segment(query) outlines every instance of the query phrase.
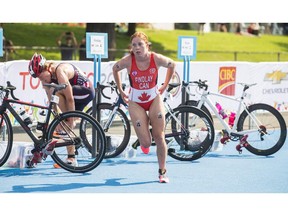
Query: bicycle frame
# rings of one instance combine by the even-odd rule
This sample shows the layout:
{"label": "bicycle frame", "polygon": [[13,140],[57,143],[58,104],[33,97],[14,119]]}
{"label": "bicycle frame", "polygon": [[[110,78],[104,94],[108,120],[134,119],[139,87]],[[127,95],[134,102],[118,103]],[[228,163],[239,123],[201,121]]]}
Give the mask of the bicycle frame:
{"label": "bicycle frame", "polygon": [[[244,135],[244,134],[243,132],[238,132],[237,129],[237,125],[239,118],[240,115],[242,111],[245,111],[257,126],[259,127],[259,122],[255,116],[249,112],[248,111],[247,106],[244,100],[247,95],[245,91],[247,88],[244,87],[242,94],[240,98],[233,97],[218,93],[211,92],[202,88],[202,93],[198,93],[202,96],[198,103],[197,107],[200,108],[204,105],[207,104],[209,108],[210,108],[227,132],[230,134],[239,136],[240,135]],[[226,121],[222,118],[213,102],[209,97],[210,96],[214,96],[224,98],[235,102],[239,104],[236,110],[236,115],[234,123],[231,129],[231,127],[230,127]],[[192,95],[190,90],[186,88],[187,91],[189,95]],[[254,132],[251,129],[250,133]],[[250,86],[255,85],[254,83]],[[247,135],[247,130],[246,133]]]}
{"label": "bicycle frame", "polygon": [[[128,108],[128,104],[126,103],[125,102],[117,91],[117,87],[115,83],[113,81],[107,84],[110,84],[108,85],[104,85],[100,84],[99,86],[100,92],[103,97],[107,99],[112,99],[103,93],[104,89],[110,87],[112,91],[116,91],[117,95],[117,98],[116,98],[114,103],[112,104],[113,108],[112,112],[109,115],[106,122],[105,121],[105,125],[102,126],[105,133],[106,132],[109,130],[109,129],[112,123],[113,122],[116,115],[117,109],[121,107],[122,104],[127,110]],[[126,85],[123,85],[122,88],[125,89]],[[99,120],[101,121],[100,117]]]}
{"label": "bicycle frame", "polygon": [[[183,119],[183,117],[182,116],[181,121],[177,118],[173,112],[173,110],[167,101],[167,100],[171,95],[170,91],[175,87],[179,86],[181,84],[175,84],[175,86],[174,87],[170,86],[168,88],[165,92],[163,100],[164,106],[166,110],[166,113],[169,113],[172,117],[177,123],[177,124],[181,126],[181,128],[184,132],[184,133],[182,132],[170,134],[165,134],[165,138],[174,137],[178,135],[183,135],[183,134],[187,135],[188,133],[186,128],[187,126],[187,119]],[[185,127],[183,126],[185,123]]]}
{"label": "bicycle frame", "polygon": [[[45,135],[48,129],[48,127],[51,115],[55,117],[59,114],[53,110],[53,106],[57,104],[58,98],[55,94],[57,92],[54,90],[49,106],[44,106],[39,104],[35,104],[28,102],[22,101],[15,97],[13,93],[13,89],[9,92],[5,92],[1,107],[0,108],[0,113],[4,113],[8,110],[14,117],[19,123],[20,125],[29,137],[30,137],[34,144],[34,146],[42,147],[46,144],[48,144],[44,142],[47,141]],[[30,106],[28,107],[33,107],[42,109],[47,110],[47,113],[45,123],[43,129],[43,136],[39,137],[35,135],[31,129],[26,125],[18,113],[17,113],[15,108],[13,108],[11,104],[16,104]],[[11,94],[12,98],[8,98],[9,94]]]}
{"label": "bicycle frame", "polygon": [[49,106],[43,106],[38,104],[34,104],[27,102],[12,99],[4,98],[0,109],[0,113],[2,113],[6,111],[7,110],[10,112],[19,123],[24,130],[31,139],[36,145],[40,145],[45,139],[45,137],[44,136],[40,138],[35,135],[31,129],[27,126],[19,115],[16,111],[11,105],[11,103],[15,104],[24,105],[31,107],[36,107],[42,109],[48,110],[48,113],[46,117],[46,121],[45,126],[43,130],[43,134],[45,134],[47,129],[47,123],[49,120],[51,113],[51,109],[50,111]]}
{"label": "bicycle frame", "polygon": [[107,119],[108,119],[106,123],[105,124],[104,126],[103,124],[103,129],[106,133],[107,132],[111,125],[116,115],[115,115],[117,111],[117,109],[121,107],[122,104],[127,110],[128,108],[128,106],[120,96],[118,94],[118,97],[114,103],[113,104],[114,107],[112,112],[110,114]]}
{"label": "bicycle frame", "polygon": [[[1,166],[8,160],[13,146],[13,127],[7,113],[8,112],[18,121],[20,125],[33,142],[34,147],[31,151],[32,155],[25,163],[30,169],[39,163],[45,161],[48,155],[51,155],[52,159],[60,166],[70,172],[81,173],[90,171],[98,166],[104,157],[106,144],[105,134],[100,124],[91,116],[80,111],[68,111],[62,113],[58,106],[59,98],[56,94],[56,92],[66,88],[68,84],[43,84],[48,88],[52,88],[54,89],[48,106],[21,101],[13,95],[13,91],[17,88],[8,82],[6,87],[0,86],[1,96],[2,103],[0,107],[0,123],[7,127],[0,128],[4,135],[8,135],[7,139],[5,138],[1,144],[1,155],[0,162]],[[41,122],[41,128],[42,134],[39,136],[31,130],[31,126],[27,124],[25,119],[22,120],[21,115],[16,112],[17,109],[16,104],[48,110],[45,122]],[[73,164],[67,163],[67,158],[69,158],[69,154],[80,159]],[[97,147],[94,142],[94,134],[97,134]],[[68,146],[74,146],[74,149],[69,152]],[[94,149],[96,154],[93,157]]]}

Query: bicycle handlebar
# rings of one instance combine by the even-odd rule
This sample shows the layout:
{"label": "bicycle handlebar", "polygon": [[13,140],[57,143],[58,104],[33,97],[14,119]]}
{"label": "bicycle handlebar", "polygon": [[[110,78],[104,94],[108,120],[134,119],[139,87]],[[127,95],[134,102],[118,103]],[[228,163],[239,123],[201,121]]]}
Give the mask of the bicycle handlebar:
{"label": "bicycle handlebar", "polygon": [[183,86],[186,88],[194,84],[195,84],[201,89],[207,90],[208,88],[207,80],[202,80],[198,79],[200,80],[196,81],[183,82]]}
{"label": "bicycle handlebar", "polygon": [[16,91],[16,87],[11,84],[10,81],[7,81],[7,85],[6,87],[2,86],[0,86],[0,90],[3,91],[7,92],[6,93],[7,98],[10,92],[11,97],[15,100],[19,100],[19,99],[15,97],[14,92],[15,89]]}
{"label": "bicycle handlebar", "polygon": [[[10,92],[11,97],[15,100],[19,100],[14,94],[14,90],[16,90],[16,87],[11,84],[10,81],[7,81],[7,85],[6,87],[2,86],[0,86],[0,90],[5,91],[6,93],[7,98],[9,94]],[[58,91],[66,88],[67,86],[67,84],[58,84],[52,83],[50,84],[43,84],[43,86],[45,86],[49,88],[54,88],[53,94],[54,94]]]}
{"label": "bicycle handlebar", "polygon": [[[111,95],[115,90],[117,94],[117,95],[121,95],[120,94],[118,90],[117,85],[113,80],[110,82],[108,82],[107,81],[108,85],[99,84],[100,91],[102,96],[105,98],[110,100],[112,98],[104,94],[104,89],[109,87],[110,89],[111,87]],[[126,86],[126,84],[122,84],[122,89],[125,90]]]}
{"label": "bicycle handlebar", "polygon": [[200,79],[197,81],[190,81],[188,85],[191,84],[197,84],[199,88],[206,90],[208,89],[208,84],[205,84],[209,81],[205,80],[200,80]]}

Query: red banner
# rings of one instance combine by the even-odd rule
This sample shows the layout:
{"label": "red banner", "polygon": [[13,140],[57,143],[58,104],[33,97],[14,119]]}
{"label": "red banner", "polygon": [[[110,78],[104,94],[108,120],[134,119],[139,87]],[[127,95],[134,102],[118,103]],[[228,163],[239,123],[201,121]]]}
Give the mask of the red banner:
{"label": "red banner", "polygon": [[220,67],[219,72],[219,77],[218,92],[222,94],[233,96],[235,95],[235,89],[236,71],[236,67]]}

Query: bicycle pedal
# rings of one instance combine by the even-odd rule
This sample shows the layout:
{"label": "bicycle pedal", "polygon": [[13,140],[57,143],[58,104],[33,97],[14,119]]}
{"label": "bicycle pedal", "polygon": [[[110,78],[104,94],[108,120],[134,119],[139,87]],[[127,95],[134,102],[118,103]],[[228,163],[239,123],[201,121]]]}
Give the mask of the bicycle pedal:
{"label": "bicycle pedal", "polygon": [[225,143],[229,142],[229,137],[224,137],[220,139],[220,142],[223,144],[227,144]]}
{"label": "bicycle pedal", "polygon": [[242,149],[243,147],[247,147],[249,144],[246,140],[248,136],[249,135],[245,135],[241,140],[240,144],[236,145],[236,149],[239,153],[240,155],[242,153]]}
{"label": "bicycle pedal", "polygon": [[242,155],[242,147],[239,143],[237,146],[236,144],[236,149],[240,155],[241,153]]}
{"label": "bicycle pedal", "polygon": [[41,152],[35,151],[33,154],[33,156],[31,160],[31,163],[38,164],[36,163],[41,163],[42,161],[43,153]]}

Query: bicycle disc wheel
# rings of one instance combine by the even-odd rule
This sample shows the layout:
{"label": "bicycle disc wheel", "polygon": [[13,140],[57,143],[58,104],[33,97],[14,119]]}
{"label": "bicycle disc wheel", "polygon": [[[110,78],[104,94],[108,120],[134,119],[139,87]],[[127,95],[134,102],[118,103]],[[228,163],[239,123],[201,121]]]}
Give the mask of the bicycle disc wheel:
{"label": "bicycle disc wheel", "polygon": [[[287,134],[287,129],[286,124],[282,115],[273,107],[269,105],[265,104],[254,104],[248,107],[249,116],[245,109],[241,114],[238,121],[237,126],[237,130],[242,132],[248,135],[247,141],[249,145],[247,145],[246,149],[255,155],[266,156],[276,153],[283,145],[285,141]],[[251,116],[254,117],[252,120]]]}
{"label": "bicycle disc wheel", "polygon": [[[122,109],[118,108],[117,109],[115,113],[115,116],[110,119],[110,116],[113,111],[114,107],[116,107],[111,104],[107,103],[100,103],[98,106],[97,112],[99,109],[100,113],[100,123],[104,130],[107,141],[106,151],[104,159],[105,158],[112,158],[116,157],[122,153],[124,151],[128,144],[130,140],[131,132],[131,128],[129,120],[127,116]],[[88,109],[87,113],[92,116],[92,107]]]}
{"label": "bicycle disc wheel", "polygon": [[[47,135],[47,139],[58,140],[56,144],[54,152],[51,156],[54,161],[65,170],[75,173],[81,173],[88,172],[96,168],[100,164],[104,157],[106,145],[106,141],[104,132],[102,128],[98,122],[91,116],[82,112],[78,111],[70,111],[62,114],[54,119],[49,126]],[[75,152],[75,158],[78,164],[72,165],[67,163],[68,153],[68,148],[70,152]],[[74,120],[74,124],[73,128],[69,127],[67,123],[72,117]],[[93,140],[96,142],[93,146]],[[96,138],[91,140],[91,136],[92,137]]]}
{"label": "bicycle disc wheel", "polygon": [[[210,118],[213,124],[213,118],[210,112],[207,107],[203,104],[201,107],[201,110],[205,112]],[[197,107],[199,101],[192,100],[188,100],[187,102],[186,100],[186,105]]]}
{"label": "bicycle disc wheel", "polygon": [[11,153],[13,142],[13,135],[12,126],[9,118],[7,114],[5,113],[1,114],[0,115],[0,167],[4,165],[8,159]]}
{"label": "bicycle disc wheel", "polygon": [[206,114],[198,108],[185,105],[173,109],[173,116],[169,113],[166,114],[166,121],[165,136],[168,147],[168,155],[175,159],[182,161],[190,161],[198,159],[204,156],[211,148],[213,144],[215,134],[214,127],[210,119],[207,114]]}

